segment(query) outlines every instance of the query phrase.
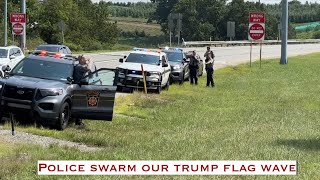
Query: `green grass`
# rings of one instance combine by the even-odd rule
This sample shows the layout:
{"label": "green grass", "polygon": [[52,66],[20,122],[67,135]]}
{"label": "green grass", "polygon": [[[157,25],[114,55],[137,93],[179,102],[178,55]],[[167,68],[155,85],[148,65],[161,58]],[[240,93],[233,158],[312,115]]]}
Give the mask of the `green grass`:
{"label": "green grass", "polygon": [[[312,55],[289,58],[289,65],[279,65],[279,60],[269,61],[263,61],[261,70],[258,63],[254,63],[251,69],[247,64],[215,71],[216,88],[205,88],[205,78],[201,78],[199,86],[191,86],[187,83],[181,86],[177,85],[171,86],[169,91],[163,91],[161,95],[151,94],[147,96],[137,92],[132,96],[117,98],[115,109],[116,113],[138,118],[115,117],[113,122],[93,121],[85,121],[87,129],[77,129],[72,125],[63,132],[45,129],[37,129],[33,127],[17,127],[18,131],[22,131],[80,142],[90,145],[96,145],[104,148],[103,152],[89,153],[80,153],[79,151],[52,146],[48,149],[35,146],[22,145],[9,147],[11,154],[7,155],[0,168],[0,178],[18,177],[24,179],[39,178],[34,175],[37,159],[93,160],[299,160],[299,174],[291,179],[317,179],[320,175],[320,144],[319,121],[320,95],[319,97],[320,81],[318,74],[320,66],[320,54],[312,54]],[[202,176],[203,179],[290,179],[285,176],[248,176],[244,177],[226,176]],[[15,161],[22,152],[28,153],[28,159]],[[162,179],[162,176],[150,177],[132,176],[136,179],[146,178],[153,179]],[[177,179],[196,178],[176,176]],[[89,179],[106,178],[90,176]],[[67,178],[78,180],[79,176]],[[52,180],[58,177],[45,177]],[[122,179],[128,179],[125,175]]]}

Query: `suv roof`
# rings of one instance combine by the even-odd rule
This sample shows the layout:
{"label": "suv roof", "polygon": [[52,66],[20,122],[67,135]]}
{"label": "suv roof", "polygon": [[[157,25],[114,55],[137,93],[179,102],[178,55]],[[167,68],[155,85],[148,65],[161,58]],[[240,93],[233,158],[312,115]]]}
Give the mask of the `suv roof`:
{"label": "suv roof", "polygon": [[57,58],[50,56],[43,56],[31,54],[30,56],[27,56],[33,59],[40,60],[55,62],[58,62],[68,64],[74,64],[75,61],[73,61],[68,59],[62,58],[64,57]]}
{"label": "suv roof", "polygon": [[0,49],[7,49],[16,48],[20,48],[17,46],[7,46],[5,47],[0,47]]}
{"label": "suv roof", "polygon": [[38,45],[37,47],[42,46],[46,46],[57,47],[66,46],[66,45],[52,44],[40,44],[42,45]]}

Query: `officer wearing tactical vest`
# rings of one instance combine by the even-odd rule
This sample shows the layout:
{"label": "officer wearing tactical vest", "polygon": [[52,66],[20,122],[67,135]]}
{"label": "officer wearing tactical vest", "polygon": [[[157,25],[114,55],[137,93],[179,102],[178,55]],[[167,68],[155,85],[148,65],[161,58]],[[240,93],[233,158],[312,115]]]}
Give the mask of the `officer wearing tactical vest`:
{"label": "officer wearing tactical vest", "polygon": [[190,58],[189,66],[190,72],[190,84],[193,85],[195,83],[196,86],[198,83],[198,79],[197,75],[198,77],[199,63],[200,63],[198,59],[196,57],[196,53],[194,50],[193,53],[191,57]]}

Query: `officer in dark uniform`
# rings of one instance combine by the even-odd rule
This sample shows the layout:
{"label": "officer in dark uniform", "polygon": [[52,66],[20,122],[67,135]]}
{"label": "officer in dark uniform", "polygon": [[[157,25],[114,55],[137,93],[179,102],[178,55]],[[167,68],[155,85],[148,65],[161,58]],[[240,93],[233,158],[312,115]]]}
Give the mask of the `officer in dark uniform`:
{"label": "officer in dark uniform", "polygon": [[[92,65],[93,67],[93,63],[91,59],[92,58],[82,55],[81,54],[78,58],[79,64],[76,65],[75,68],[73,76],[74,82],[75,83],[80,83],[81,80],[82,82],[82,78],[86,76],[91,70]],[[76,125],[85,126],[81,119],[76,117],[75,122]]]}
{"label": "officer in dark uniform", "polygon": [[191,57],[190,58],[189,66],[190,72],[190,84],[193,85],[195,83],[196,86],[198,83],[198,77],[199,63],[200,63],[196,56],[196,52],[194,50],[193,53]]}

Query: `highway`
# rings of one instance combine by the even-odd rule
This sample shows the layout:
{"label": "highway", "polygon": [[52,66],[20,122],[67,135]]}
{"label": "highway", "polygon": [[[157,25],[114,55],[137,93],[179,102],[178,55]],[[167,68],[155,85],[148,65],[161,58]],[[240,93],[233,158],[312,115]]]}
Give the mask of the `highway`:
{"label": "highway", "polygon": [[[214,47],[210,48],[215,52],[215,69],[223,68],[224,67],[233,66],[244,63],[248,63],[250,60],[250,46],[235,46],[231,47]],[[125,55],[129,55],[130,51],[121,51],[123,52],[100,53],[92,54],[88,54],[95,62],[98,68],[116,68],[120,64],[118,60]],[[294,56],[312,53],[315,52],[320,52],[320,44],[297,44],[293,45],[288,45],[288,56]],[[262,45],[262,59],[279,58],[281,57],[281,45]],[[260,46],[252,46],[252,61],[256,61],[259,60],[260,54]],[[201,48],[183,48],[187,51],[194,50],[203,57],[206,50],[206,46]],[[122,93],[117,93],[117,97],[128,94]]]}
{"label": "highway", "polygon": [[[214,47],[210,48],[214,51],[216,57],[215,58],[215,69],[223,68],[223,67],[236,65],[249,62],[250,58],[250,46],[234,46],[232,47]],[[130,51],[123,51],[121,52],[99,53],[89,54],[95,62],[98,68],[116,68],[120,64],[118,60],[125,55],[129,55]],[[293,45],[288,45],[288,56],[294,56],[312,53],[315,52],[320,52],[320,44],[297,44]],[[262,59],[279,58],[281,57],[281,45],[262,45]],[[259,46],[253,46],[252,51],[252,61],[259,60],[260,48]],[[187,51],[191,50],[195,50],[199,55],[203,56],[206,50],[206,47],[198,48],[182,48]]]}

